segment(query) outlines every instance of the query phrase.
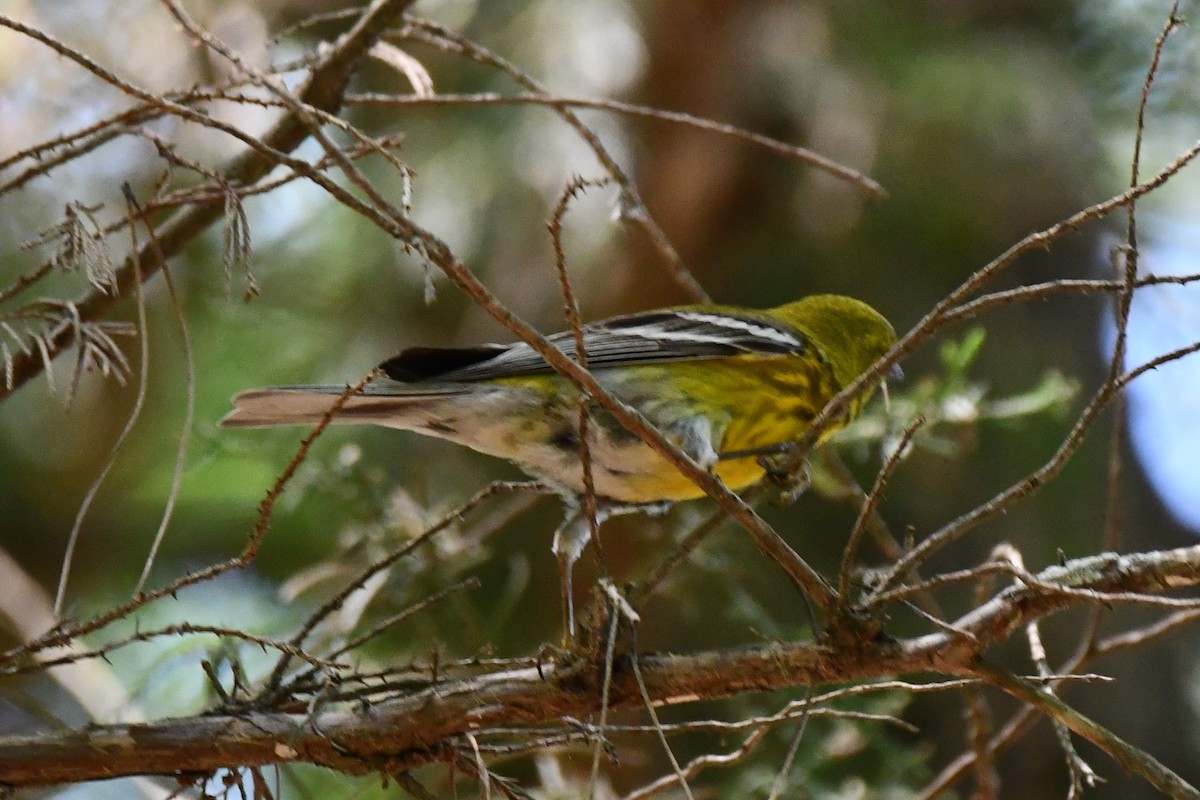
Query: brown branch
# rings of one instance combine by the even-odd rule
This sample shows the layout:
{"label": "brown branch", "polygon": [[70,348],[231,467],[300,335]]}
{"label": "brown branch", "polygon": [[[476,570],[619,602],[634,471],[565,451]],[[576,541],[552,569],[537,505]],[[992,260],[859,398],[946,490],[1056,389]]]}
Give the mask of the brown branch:
{"label": "brown branch", "polygon": [[[611,179],[587,179],[577,176],[565,187],[554,209],[548,228],[555,257],[555,265],[564,305],[564,314],[573,338],[575,355],[581,367],[588,369],[588,359],[579,304],[567,268],[565,246],[563,240],[563,223],[571,202],[590,188],[599,188],[611,183]],[[577,423],[578,451],[582,474],[583,496],[583,509],[589,530],[590,538],[604,577],[609,574],[607,561],[599,534],[599,511],[595,488],[589,436],[590,414],[586,396],[580,393],[577,400]],[[572,588],[568,585],[562,589],[566,594],[568,629],[564,635],[574,636],[573,598],[569,594]]]}
{"label": "brown branch", "polygon": [[920,427],[925,424],[925,417],[918,415],[905,428],[899,440],[877,474],[875,482],[870,492],[863,500],[843,553],[838,582],[839,609],[843,609],[849,605],[849,598],[851,573],[862,538],[867,529],[869,523],[877,513],[877,507],[889,478],[907,451],[910,441]]}
{"label": "brown branch", "polygon": [[[113,725],[36,736],[0,737],[0,784],[27,786],[105,779],[123,775],[204,772],[234,764],[249,766],[295,762],[313,763],[350,773],[379,772],[392,773],[450,758],[466,734],[489,728],[560,723],[566,717],[583,718],[599,709],[603,665],[566,663],[509,669],[457,680],[446,680],[392,699],[314,715],[257,712],[175,719],[136,725]],[[979,650],[1033,620],[1087,600],[1069,593],[1045,593],[1033,586],[1010,589],[954,624],[975,634],[975,645],[964,647],[965,638],[941,633],[898,643],[871,641],[843,650],[808,644],[777,644],[688,655],[638,655],[642,689],[628,655],[617,657],[608,686],[608,704],[612,709],[643,706],[643,691],[658,705],[681,704],[745,693],[816,684],[841,683],[919,672],[983,677],[1043,709],[1053,698],[1037,689],[1038,698],[1023,697],[1014,683],[978,661]],[[1040,572],[1038,582],[1100,591],[1154,591],[1200,584],[1200,546],[1170,551],[1085,558]],[[1124,766],[1134,757],[1084,724],[1077,715],[1062,720],[1082,735],[1101,738]],[[1142,754],[1133,759],[1142,775],[1148,763]],[[1068,713],[1055,706],[1060,719]]]}
{"label": "brown branch", "polygon": [[[940,631],[907,641],[905,649],[951,663],[960,662],[962,653],[1006,639],[1019,627],[1050,612],[1086,601],[1103,602],[1103,593],[1156,592],[1200,584],[1200,545],[1172,550],[1124,555],[1109,553],[1077,559],[1060,566],[1050,567],[1037,574],[1035,585],[1010,588],[953,622],[955,630],[969,633],[976,641],[949,631]],[[1073,591],[1046,591],[1037,584],[1048,584],[1067,589],[1089,589],[1096,593],[1085,596]]]}
{"label": "brown branch", "polygon": [[[1118,293],[1124,291],[1126,284],[1124,280],[1061,279],[1040,283],[1027,285],[983,295],[974,300],[947,311],[942,318],[944,324],[973,318],[982,312],[994,307],[1037,299],[1043,299],[1051,295],[1067,293],[1085,295]],[[1200,273],[1183,275],[1160,275],[1148,274],[1136,279],[1134,288],[1139,289],[1148,286],[1168,284],[1186,285],[1200,281]]]}
{"label": "brown branch", "polygon": [[626,116],[659,120],[728,137],[763,148],[774,154],[818,169],[858,187],[874,198],[884,199],[888,194],[878,182],[858,171],[831,160],[810,149],[788,143],[732,125],[684,113],[607,99],[556,96],[542,93],[528,93],[513,95],[489,92],[472,94],[443,94],[421,97],[414,95],[396,95],[373,93],[353,94],[346,97],[346,106],[387,107],[438,107],[509,105],[537,105],[555,108],[578,108],[595,109]]}
{"label": "brown branch", "polygon": [[[555,723],[567,716],[584,717],[600,709],[599,675],[594,671],[545,667],[514,670],[440,685],[403,698],[369,706],[366,711],[325,713],[312,718],[302,714],[255,713],[170,720],[142,725],[119,725],[37,736],[0,738],[0,784],[24,786],[95,780],[123,775],[210,771],[234,763],[245,766],[305,761],[352,773],[402,770],[441,759],[456,738],[481,727]],[[639,668],[648,694],[657,704],[672,704],[792,686],[879,677],[918,669],[917,662],[900,660],[878,651],[866,657],[844,657],[807,644],[677,656],[640,655]],[[618,659],[610,685],[610,708],[636,708],[645,703],[628,659]]]}

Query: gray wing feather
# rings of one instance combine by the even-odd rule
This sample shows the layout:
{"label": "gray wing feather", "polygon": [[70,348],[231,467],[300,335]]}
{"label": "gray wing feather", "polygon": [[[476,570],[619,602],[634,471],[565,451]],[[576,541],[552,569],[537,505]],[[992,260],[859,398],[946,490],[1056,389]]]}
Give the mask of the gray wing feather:
{"label": "gray wing feather", "polygon": [[[805,340],[798,332],[753,318],[685,309],[628,315],[585,326],[581,329],[589,367],[613,367],[633,364],[697,359],[744,354],[798,354],[806,348]],[[436,381],[478,381],[496,378],[548,373],[552,371],[541,356],[526,343],[516,343],[484,360],[438,374]],[[575,358],[575,336],[567,330],[549,337],[550,342],[570,357]]]}

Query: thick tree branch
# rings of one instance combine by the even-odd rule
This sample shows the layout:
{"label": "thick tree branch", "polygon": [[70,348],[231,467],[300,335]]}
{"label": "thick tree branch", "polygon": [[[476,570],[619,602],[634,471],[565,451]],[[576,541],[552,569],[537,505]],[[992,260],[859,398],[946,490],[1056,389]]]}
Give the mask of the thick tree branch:
{"label": "thick tree branch", "polygon": [[[584,719],[599,710],[601,663],[571,663],[514,669],[436,683],[393,699],[311,715],[261,711],[176,719],[136,725],[112,725],[43,735],[0,738],[0,785],[29,786],[104,779],[126,775],[206,773],[223,767],[305,762],[353,773],[378,772],[393,773],[452,757],[463,736],[496,727],[560,724],[567,718]],[[954,623],[954,632],[940,632],[899,643],[878,639],[835,648],[817,644],[777,644],[686,655],[640,655],[638,663],[649,695],[659,705],[688,703],[750,692],[818,684],[834,684],[927,672],[997,679],[977,658],[981,652],[1030,621],[1071,606],[1133,598],[1131,593],[1200,585],[1200,546],[1123,556],[1111,554],[1080,559],[1031,575],[1027,586],[1006,590]],[[610,709],[644,705],[628,656],[615,663],[608,697]]]}
{"label": "thick tree branch", "polygon": [[[124,775],[205,772],[233,765],[251,766],[300,760],[354,773],[402,770],[447,757],[459,736],[486,727],[559,723],[564,717],[585,718],[599,710],[599,669],[542,667],[514,670],[440,685],[360,711],[327,713],[311,718],[301,714],[262,713],[169,720],[141,725],[118,725],[39,736],[0,738],[0,785],[25,786],[102,779]],[[688,656],[640,655],[638,664],[651,697],[659,704],[675,704],[812,683],[831,683],[905,673],[906,664],[875,649],[866,657],[847,658],[808,644],[714,652]],[[610,708],[641,707],[643,702],[628,660],[617,660],[608,697]]]}

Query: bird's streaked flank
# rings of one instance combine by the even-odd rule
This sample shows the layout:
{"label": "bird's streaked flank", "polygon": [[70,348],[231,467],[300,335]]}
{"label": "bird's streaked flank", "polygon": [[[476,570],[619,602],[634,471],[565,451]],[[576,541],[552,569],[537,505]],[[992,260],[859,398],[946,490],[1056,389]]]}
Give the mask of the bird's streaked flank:
{"label": "bird's streaked flank", "polygon": [[[759,481],[765,473],[756,454],[800,438],[827,402],[880,358],[897,339],[886,318],[861,301],[838,295],[815,295],[768,310],[709,305],[676,307],[610,318],[582,327],[587,366],[602,387],[637,410],[688,455],[736,491]],[[526,343],[458,348],[411,347],[379,365],[379,376],[341,408],[332,421],[393,427],[445,439],[509,460],[558,489],[576,509],[584,487],[579,442],[578,391]],[[595,492],[603,508],[646,506],[702,497],[704,491],[597,405],[589,401],[588,441]],[[317,423],[344,390],[342,386],[289,386],[250,390],[234,397],[235,410],[220,422],[225,427],[253,427]],[[565,525],[554,542],[566,572],[586,544],[586,534],[565,535]],[[822,433],[824,439],[858,414],[872,392],[856,396],[845,414]],[[569,331],[550,336],[551,343],[574,358],[575,336]]]}

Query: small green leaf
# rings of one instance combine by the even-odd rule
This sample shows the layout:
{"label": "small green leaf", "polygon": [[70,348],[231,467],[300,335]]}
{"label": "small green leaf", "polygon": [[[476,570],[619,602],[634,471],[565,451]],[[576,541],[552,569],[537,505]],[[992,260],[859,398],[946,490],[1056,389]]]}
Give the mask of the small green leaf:
{"label": "small green leaf", "polygon": [[986,338],[986,333],[984,327],[976,327],[967,332],[960,342],[948,341],[941,347],[940,356],[946,371],[952,375],[962,375],[978,355]]}

